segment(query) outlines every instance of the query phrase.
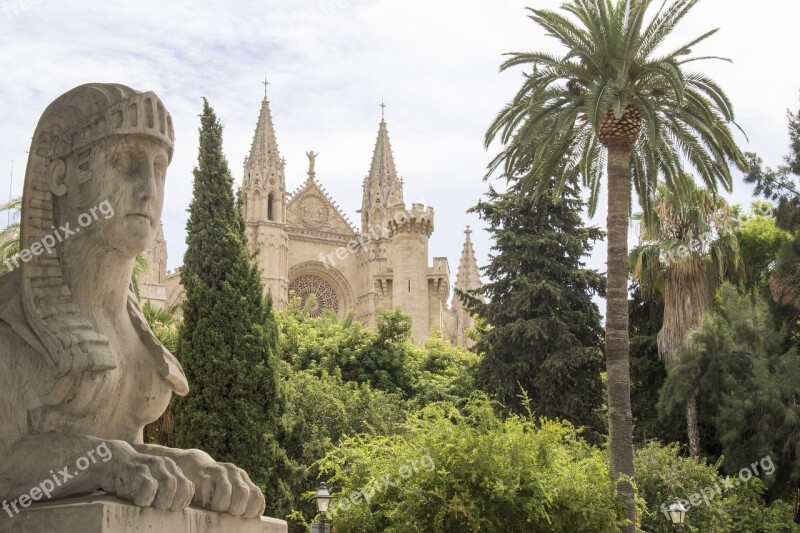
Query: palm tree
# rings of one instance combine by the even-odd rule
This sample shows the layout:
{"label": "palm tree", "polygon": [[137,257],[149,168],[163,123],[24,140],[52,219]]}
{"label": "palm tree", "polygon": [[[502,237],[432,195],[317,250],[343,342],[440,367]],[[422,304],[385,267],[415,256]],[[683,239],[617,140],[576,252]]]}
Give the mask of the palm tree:
{"label": "palm tree", "polygon": [[149,262],[145,254],[138,254],[135,258],[131,279],[131,287],[138,301],[140,298],[140,290],[139,279],[149,272]]}
{"label": "palm tree", "polygon": [[166,308],[154,308],[149,301],[146,301],[142,308],[143,314],[150,328],[162,344],[171,352],[175,352],[177,349],[180,321],[175,318],[176,313],[180,307],[180,303]]}
{"label": "palm tree", "polygon": [[716,33],[715,29],[667,53],[659,49],[678,24],[695,5],[698,0],[677,0],[661,6],[647,22],[646,15],[654,0],[567,0],[559,11],[529,9],[531,19],[567,48],[564,56],[540,52],[510,54],[500,70],[521,66],[531,67],[519,92],[499,113],[485,135],[487,148],[498,137],[506,147],[490,162],[488,176],[499,169],[506,177],[518,177],[538,195],[555,185],[561,191],[567,181],[581,179],[591,192],[589,211],[594,214],[605,165],[608,177],[606,349],[611,470],[627,503],[627,513],[632,522],[625,531],[636,531],[633,487],[623,476],[634,476],[630,388],[627,300],[630,191],[634,187],[645,212],[650,209],[650,198],[660,177],[670,188],[685,175],[685,163],[694,168],[707,188],[715,192],[719,184],[729,191],[732,181],[729,164],[744,168],[747,162],[736,144],[729,126],[734,117],[731,103],[720,87],[705,75],[684,71],[687,63],[705,58],[692,56],[692,47]]}
{"label": "palm tree", "polygon": [[[175,352],[178,344],[180,321],[175,319],[175,314],[179,307],[179,304],[164,309],[154,308],[148,300],[142,308],[143,314],[152,331],[162,344],[171,352]],[[174,446],[173,433],[175,422],[174,414],[170,405],[157,420],[144,428],[144,436],[145,442],[158,444],[170,447]]]}
{"label": "palm tree", "polygon": [[19,215],[21,211],[22,201],[21,196],[10,200],[8,203],[0,205],[0,213],[6,212],[10,213],[9,221],[6,227],[0,231],[0,275],[7,273],[9,270],[9,266],[4,260],[15,256],[20,250],[20,230]]}
{"label": "palm tree", "polygon": [[[669,366],[677,360],[679,349],[686,347],[689,333],[713,307],[715,293],[720,283],[741,273],[742,264],[737,240],[732,227],[732,211],[725,200],[688,180],[684,187],[671,189],[660,183],[649,214],[639,214],[641,243],[630,254],[630,266],[634,276],[650,294],[661,294],[664,302],[664,315],[662,327],[657,337],[659,355]],[[700,439],[697,415],[696,396],[692,395],[687,403],[687,425],[690,453],[694,457],[700,456]]]}

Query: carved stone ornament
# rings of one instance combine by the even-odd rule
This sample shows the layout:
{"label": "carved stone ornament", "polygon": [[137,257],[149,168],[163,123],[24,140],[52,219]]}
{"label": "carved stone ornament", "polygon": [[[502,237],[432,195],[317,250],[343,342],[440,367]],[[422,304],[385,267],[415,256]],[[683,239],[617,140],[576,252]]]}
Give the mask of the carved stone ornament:
{"label": "carved stone ornament", "polygon": [[300,201],[299,205],[300,219],[305,226],[311,229],[318,229],[325,225],[328,221],[330,215],[329,208],[326,201],[318,196],[313,194],[306,194]]}

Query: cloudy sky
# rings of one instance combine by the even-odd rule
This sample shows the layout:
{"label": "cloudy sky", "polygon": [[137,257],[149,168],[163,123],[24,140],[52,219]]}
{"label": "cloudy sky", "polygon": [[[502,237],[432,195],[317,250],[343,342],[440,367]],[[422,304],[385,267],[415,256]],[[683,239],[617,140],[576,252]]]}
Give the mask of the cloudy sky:
{"label": "cloudy sky", "polygon": [[[197,131],[202,97],[206,96],[225,125],[225,150],[237,183],[241,180],[243,159],[249,149],[267,73],[271,106],[281,152],[287,161],[287,187],[292,190],[303,182],[307,167],[306,150],[318,151],[317,176],[351,220],[358,223],[362,181],[368,170],[380,117],[382,98],[399,173],[406,179],[405,201],[426,203],[436,209],[436,228],[431,240],[431,255],[447,255],[454,275],[467,223],[478,229],[474,237],[479,260],[484,263],[491,245],[479,219],[464,212],[488,189],[481,177],[497,146],[487,151],[482,146],[483,133],[499,109],[509,100],[521,82],[520,72],[497,73],[503,52],[558,48],[526,16],[525,6],[557,8],[561,0],[316,0],[168,1],[0,0],[0,200],[6,201],[14,162],[12,194],[20,194],[30,138],[42,110],[58,95],[83,82],[119,82],[140,90],[155,90],[171,111],[177,131],[176,155],[168,173],[164,220],[171,269],[182,264],[186,212],[191,197],[191,172],[197,156]],[[761,0],[757,6],[746,0],[702,0],[674,35],[673,44],[681,44],[715,26],[722,30],[697,51],[730,57],[735,63],[712,62],[698,65],[727,89],[749,142],[740,136],[744,149],[758,152],[773,165],[787,152],[786,109],[797,109],[800,72],[791,58],[800,47],[800,4],[794,0]],[[749,204],[751,190],[739,180],[732,199]],[[589,263],[603,271],[605,248],[599,245]],[[593,222],[605,226],[604,208]]]}

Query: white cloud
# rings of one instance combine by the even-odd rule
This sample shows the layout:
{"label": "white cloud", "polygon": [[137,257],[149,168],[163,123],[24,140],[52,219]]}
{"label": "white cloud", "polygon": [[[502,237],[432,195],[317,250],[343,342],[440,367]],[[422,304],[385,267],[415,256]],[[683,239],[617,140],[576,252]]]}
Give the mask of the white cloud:
{"label": "white cloud", "polygon": [[[159,93],[171,111],[177,130],[176,155],[169,173],[164,221],[172,268],[181,263],[186,213],[191,193],[191,172],[195,162],[201,97],[206,96],[225,125],[225,148],[235,178],[241,179],[241,163],[249,148],[263,90],[259,84],[266,70],[271,82],[269,93],[281,152],[287,159],[289,191],[304,181],[307,149],[319,152],[317,176],[354,222],[377,131],[382,94],[388,105],[386,116],[400,174],[406,178],[406,200],[423,199],[436,208],[436,229],[431,242],[431,255],[447,255],[456,269],[466,224],[482,228],[476,216],[464,214],[488,187],[481,179],[492,153],[482,150],[483,133],[495,114],[517,89],[521,79],[516,73],[497,74],[503,52],[556,48],[526,16],[525,4],[556,9],[560,0],[462,0],[346,0],[162,2],[151,0],[109,2],[33,0],[22,10],[23,0],[0,0],[0,191],[7,191],[11,159],[16,165],[14,191],[20,192],[26,151],[38,117],[48,103],[73,86],[88,81],[112,81]],[[800,4],[783,0],[763,0],[756,9],[744,0],[703,0],[680,27],[673,42],[684,42],[715,25],[723,30],[700,50],[732,58],[735,64],[712,62],[698,66],[720,82],[734,101],[740,123],[751,138],[745,149],[759,151],[769,163],[776,163],[787,149],[785,109],[797,109],[800,71],[790,67],[789,51],[800,49],[800,34],[793,28],[800,12]],[[480,261],[485,259],[491,245],[484,231],[473,235]],[[749,203],[750,189],[737,183],[734,200]],[[604,270],[604,247],[598,247],[590,264]],[[604,226],[604,207],[594,222]]]}

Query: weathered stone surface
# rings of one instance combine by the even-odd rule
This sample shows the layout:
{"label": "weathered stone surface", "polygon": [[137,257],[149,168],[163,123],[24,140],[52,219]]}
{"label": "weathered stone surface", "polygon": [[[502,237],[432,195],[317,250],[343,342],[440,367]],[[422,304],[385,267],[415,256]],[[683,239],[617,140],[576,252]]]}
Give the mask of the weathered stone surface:
{"label": "weathered stone surface", "polygon": [[5,516],[0,517],[0,533],[133,533],[137,532],[158,533],[287,533],[287,522],[269,518],[247,519],[191,508],[178,512],[162,511],[151,508],[136,507],[112,498],[106,496],[77,499],[33,506],[12,520]]}
{"label": "weathered stone surface", "polygon": [[[77,532],[104,531],[113,522],[118,531],[272,531],[255,528],[265,508],[264,496],[243,470],[232,464],[220,464],[203,451],[174,449],[143,443],[143,426],[156,420],[168,406],[173,393],[186,396],[190,387],[177,359],[165,349],[150,330],[130,286],[135,258],[160,238],[159,225],[163,206],[166,171],[173,155],[174,137],[170,115],[157,95],[116,84],[90,83],[66,92],[47,107],[34,132],[24,184],[20,252],[13,271],[0,277],[0,505],[4,519],[23,511],[11,530]],[[33,502],[52,504],[99,491],[138,506],[101,503],[26,509]],[[188,511],[190,504],[209,511]]]}

